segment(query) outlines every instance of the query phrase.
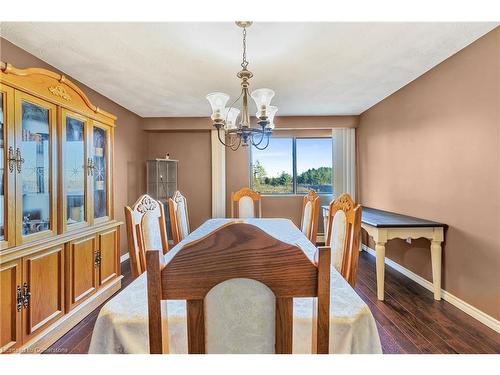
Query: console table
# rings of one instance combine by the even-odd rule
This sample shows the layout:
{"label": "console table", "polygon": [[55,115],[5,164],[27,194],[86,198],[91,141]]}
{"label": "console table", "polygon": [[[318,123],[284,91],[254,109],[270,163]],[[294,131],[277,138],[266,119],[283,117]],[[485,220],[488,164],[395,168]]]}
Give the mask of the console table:
{"label": "console table", "polygon": [[[385,246],[388,241],[396,238],[405,239],[409,239],[426,238],[430,240],[430,245],[434,293],[434,300],[441,300],[441,256],[442,250],[441,245],[444,240],[444,230],[448,225],[436,222],[381,210],[367,207],[362,207],[362,227],[375,240],[377,285],[377,296],[379,300],[384,300],[384,280]],[[325,232],[327,232],[329,206],[322,206],[325,228]]]}

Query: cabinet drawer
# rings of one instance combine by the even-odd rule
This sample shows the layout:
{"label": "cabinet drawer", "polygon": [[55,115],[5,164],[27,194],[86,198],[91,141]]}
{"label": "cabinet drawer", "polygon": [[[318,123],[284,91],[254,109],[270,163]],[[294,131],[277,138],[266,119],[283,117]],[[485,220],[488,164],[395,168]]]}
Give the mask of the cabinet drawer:
{"label": "cabinet drawer", "polygon": [[23,276],[23,284],[26,283],[30,294],[27,308],[23,308],[23,343],[25,343],[36,334],[64,315],[64,255],[63,246],[59,246],[47,249],[22,258]]}
{"label": "cabinet drawer", "polygon": [[17,307],[17,289],[22,287],[21,268],[21,260],[17,260],[0,265],[0,272],[0,352],[10,352],[21,344],[21,312],[22,306]]}
{"label": "cabinet drawer", "polygon": [[118,231],[115,227],[114,229],[97,234],[97,240],[98,242],[97,247],[100,252],[100,263],[98,279],[98,284],[100,286],[120,275],[119,244]]}

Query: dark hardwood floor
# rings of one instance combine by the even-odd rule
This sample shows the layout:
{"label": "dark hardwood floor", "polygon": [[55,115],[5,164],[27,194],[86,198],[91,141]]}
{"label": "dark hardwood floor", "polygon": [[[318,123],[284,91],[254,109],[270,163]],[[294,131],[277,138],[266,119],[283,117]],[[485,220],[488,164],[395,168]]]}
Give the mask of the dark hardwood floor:
{"label": "dark hardwood floor", "polygon": [[[376,293],[375,259],[363,250],[360,255],[357,284],[355,290],[368,305],[376,321],[384,353],[500,353],[500,335],[447,302],[434,300],[431,292],[390,268],[386,267],[385,280],[385,301],[377,301]],[[100,306],[65,335],[44,352],[53,354],[87,353],[94,325],[101,307]],[[123,288],[132,281],[128,261],[122,264]]]}
{"label": "dark hardwood floor", "polygon": [[385,267],[385,301],[378,301],[376,297],[376,285],[375,262],[374,257],[363,251],[360,255],[357,284],[355,290],[368,305],[376,321],[384,353],[500,353],[500,334],[489,328],[444,300],[438,301],[433,300],[433,293],[389,267]]}
{"label": "dark hardwood floor", "polygon": [[[43,354],[86,354],[90,345],[90,342],[94,326],[100,310],[104,304],[104,303],[99,306],[91,313],[75,326],[67,333],[46,350]],[[129,285],[133,279],[131,274],[129,261],[127,260],[121,264],[121,271],[123,276],[122,283],[122,289]],[[118,291],[113,296],[120,292]]]}

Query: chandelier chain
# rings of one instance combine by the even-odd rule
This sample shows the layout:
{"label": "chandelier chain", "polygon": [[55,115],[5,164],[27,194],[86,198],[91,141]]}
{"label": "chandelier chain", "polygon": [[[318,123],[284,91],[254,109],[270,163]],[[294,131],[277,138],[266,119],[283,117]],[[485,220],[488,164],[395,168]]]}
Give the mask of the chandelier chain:
{"label": "chandelier chain", "polygon": [[[212,116],[213,124],[216,129],[219,142],[224,146],[231,150],[236,151],[241,146],[254,146],[257,150],[262,150],[268,147],[273,128],[272,119],[278,108],[269,106],[269,101],[274,95],[274,91],[267,89],[256,90],[256,96],[252,97],[256,103],[258,111],[256,115],[257,119],[257,128],[251,125],[248,105],[249,89],[249,80],[253,75],[247,68],[249,64],[247,57],[247,47],[246,40],[247,32],[246,28],[253,23],[246,20],[246,22],[236,22],[237,25],[242,28],[242,61],[241,65],[242,69],[236,76],[241,79],[241,90],[240,94],[228,107],[226,106],[229,99],[229,95],[217,92],[206,96],[211,105],[213,111]],[[233,106],[241,100],[242,102],[241,111]],[[262,99],[268,104],[259,104]],[[268,109],[271,109],[271,116],[268,115]],[[242,120],[237,120],[240,115]]]}
{"label": "chandelier chain", "polygon": [[248,62],[246,58],[246,28],[243,28],[243,50],[242,63],[241,65],[243,69],[247,69],[248,63]]}

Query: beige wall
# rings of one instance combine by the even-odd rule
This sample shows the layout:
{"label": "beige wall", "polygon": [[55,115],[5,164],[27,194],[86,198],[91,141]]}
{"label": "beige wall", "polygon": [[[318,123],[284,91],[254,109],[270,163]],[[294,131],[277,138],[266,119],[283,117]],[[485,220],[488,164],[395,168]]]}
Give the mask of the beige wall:
{"label": "beige wall", "polygon": [[185,196],[188,202],[188,208],[191,230],[195,230],[198,226],[211,217],[211,140],[209,131],[177,131],[173,132],[167,131],[159,132],[146,132],[147,153],[146,154],[146,159],[163,158],[168,151],[170,158],[179,160],[178,169],[178,188]]}
{"label": "beige wall", "polygon": [[[144,141],[143,132],[140,125],[141,117],[131,112],[72,78],[67,77],[74,82],[86,93],[93,104],[117,116],[115,135],[115,218],[124,221],[123,207],[128,204],[132,204],[144,190],[144,174],[143,151]],[[0,59],[11,64],[16,67],[20,68],[37,67],[44,68],[54,71],[58,70],[4,39],[0,38]],[[127,244],[125,229],[122,225],[120,242],[122,254],[126,252]]]}
{"label": "beige wall", "polygon": [[[363,205],[407,214],[443,222],[449,224],[443,256],[443,288],[495,318],[500,320],[500,59],[500,27],[482,38],[362,114],[358,130],[360,187],[361,201]],[[388,243],[386,256],[430,281],[431,277],[430,253],[427,240],[418,240],[409,245],[402,241]]]}

